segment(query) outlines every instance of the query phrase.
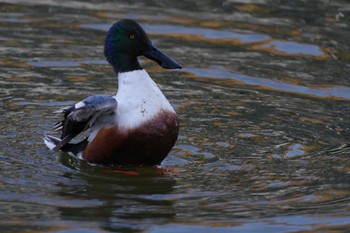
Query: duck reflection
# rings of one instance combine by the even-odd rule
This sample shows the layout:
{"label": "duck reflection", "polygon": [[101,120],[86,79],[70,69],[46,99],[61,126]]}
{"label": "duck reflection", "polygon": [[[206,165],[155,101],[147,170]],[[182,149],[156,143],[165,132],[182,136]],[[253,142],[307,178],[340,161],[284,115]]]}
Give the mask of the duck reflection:
{"label": "duck reflection", "polygon": [[154,167],[140,168],[120,168],[96,166],[90,165],[83,161],[78,160],[67,155],[62,155],[61,160],[63,165],[73,170],[64,174],[64,178],[72,182],[65,182],[58,194],[65,199],[69,199],[73,203],[81,203],[76,205],[70,206],[59,207],[62,219],[71,220],[80,220],[78,219],[90,220],[99,227],[110,230],[119,230],[123,229],[136,230],[143,225],[152,222],[164,223],[174,218],[176,212],[173,206],[176,199],[173,192],[176,181],[173,177],[172,173],[163,169]]}

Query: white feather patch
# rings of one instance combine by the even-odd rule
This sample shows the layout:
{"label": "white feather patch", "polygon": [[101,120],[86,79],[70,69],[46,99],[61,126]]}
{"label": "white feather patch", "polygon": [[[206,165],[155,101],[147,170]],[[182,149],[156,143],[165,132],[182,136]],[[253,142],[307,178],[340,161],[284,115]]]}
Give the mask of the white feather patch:
{"label": "white feather patch", "polygon": [[135,128],[143,123],[148,121],[160,112],[163,111],[167,111],[174,112],[174,110],[164,95],[145,70],[136,70],[131,72],[119,73],[118,76],[118,91],[115,97],[118,103],[116,118],[119,127],[126,128],[126,129]]}
{"label": "white feather patch", "polygon": [[75,109],[78,109],[85,106],[85,102],[84,104],[82,101],[79,102],[75,104]]}
{"label": "white feather patch", "polygon": [[49,149],[52,150],[53,150],[53,149],[56,145],[51,141],[47,140],[49,139],[43,138],[44,142]]}

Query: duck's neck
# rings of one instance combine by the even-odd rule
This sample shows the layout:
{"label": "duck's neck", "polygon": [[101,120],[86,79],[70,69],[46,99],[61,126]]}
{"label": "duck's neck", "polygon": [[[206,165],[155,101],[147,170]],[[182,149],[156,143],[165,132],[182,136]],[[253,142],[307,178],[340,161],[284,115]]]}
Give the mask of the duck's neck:
{"label": "duck's neck", "polygon": [[119,72],[117,76],[118,78],[118,91],[123,91],[127,90],[128,95],[142,95],[142,94],[151,90],[158,89],[157,85],[154,82],[150,77],[148,73],[143,69],[141,68],[140,70],[136,70],[125,72]]}
{"label": "duck's neck", "polygon": [[137,57],[132,57],[127,55],[119,54],[118,53],[117,59],[115,56],[107,57],[108,62],[112,65],[113,68],[116,75],[117,75],[120,73],[129,72],[135,70],[141,70],[143,69],[139,63]]}

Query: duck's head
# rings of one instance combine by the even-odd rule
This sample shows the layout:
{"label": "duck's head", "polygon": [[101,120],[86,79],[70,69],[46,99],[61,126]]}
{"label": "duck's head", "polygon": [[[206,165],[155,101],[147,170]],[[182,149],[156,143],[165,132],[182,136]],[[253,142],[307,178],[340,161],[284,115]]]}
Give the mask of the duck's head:
{"label": "duck's head", "polygon": [[106,37],[104,52],[107,60],[114,68],[116,72],[124,72],[142,69],[136,57],[143,55],[148,58],[157,62],[162,67],[168,69],[178,69],[182,66],[156,48],[152,43],[145,32],[139,24],[132,20],[128,19],[123,19],[112,26],[109,30]]}

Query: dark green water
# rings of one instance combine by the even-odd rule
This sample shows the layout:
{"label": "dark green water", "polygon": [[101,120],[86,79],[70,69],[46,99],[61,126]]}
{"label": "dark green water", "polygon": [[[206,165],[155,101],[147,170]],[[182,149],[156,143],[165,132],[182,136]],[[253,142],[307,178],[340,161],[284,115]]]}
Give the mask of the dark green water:
{"label": "dark green water", "polygon": [[[350,52],[349,48],[350,2],[338,0],[286,1],[282,0],[184,1],[88,1],[0,0],[0,232],[53,232],[57,233],[134,232],[165,233],[182,232],[347,232],[350,227],[350,148],[347,144],[350,140]],[[113,95],[116,91],[117,81],[103,56],[104,36],[110,25],[122,18],[133,18],[140,22],[158,47],[181,63],[184,68],[179,71],[163,70],[151,61],[143,60],[144,66],[159,85],[178,112],[181,124],[180,137],[175,147],[160,168],[134,168],[130,174],[122,174],[114,169],[90,165],[67,155],[52,152],[43,145],[42,137],[56,121],[55,110],[74,103],[88,96],[101,93]]]}

